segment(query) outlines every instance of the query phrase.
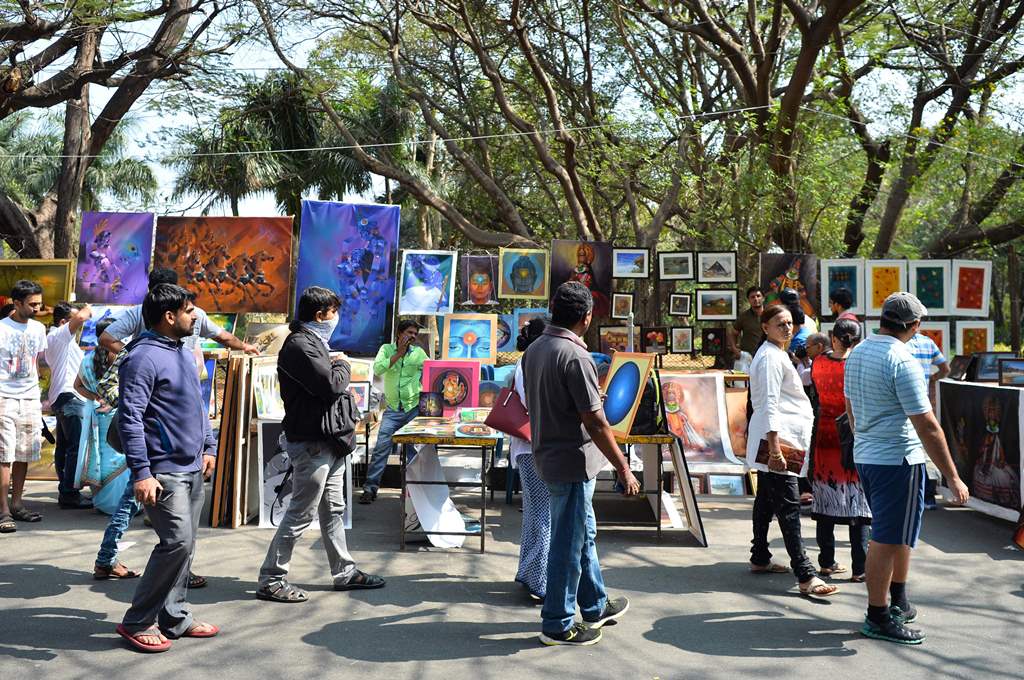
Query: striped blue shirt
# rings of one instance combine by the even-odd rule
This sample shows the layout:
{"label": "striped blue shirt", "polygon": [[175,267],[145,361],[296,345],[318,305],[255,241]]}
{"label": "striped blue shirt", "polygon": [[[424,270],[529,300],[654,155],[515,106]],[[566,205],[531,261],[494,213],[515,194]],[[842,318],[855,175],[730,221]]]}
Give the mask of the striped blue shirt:
{"label": "striped blue shirt", "polygon": [[904,459],[910,465],[926,462],[924,449],[908,417],[931,411],[925,383],[921,378],[921,368],[904,343],[893,336],[874,334],[855,347],[846,361],[844,391],[852,406],[855,431],[854,456],[856,464],[901,465]]}
{"label": "striped blue shirt", "polygon": [[932,366],[946,363],[946,359],[937,345],[929,336],[919,333],[917,333],[906,345],[912,356],[918,361],[922,368],[926,387],[932,372]]}

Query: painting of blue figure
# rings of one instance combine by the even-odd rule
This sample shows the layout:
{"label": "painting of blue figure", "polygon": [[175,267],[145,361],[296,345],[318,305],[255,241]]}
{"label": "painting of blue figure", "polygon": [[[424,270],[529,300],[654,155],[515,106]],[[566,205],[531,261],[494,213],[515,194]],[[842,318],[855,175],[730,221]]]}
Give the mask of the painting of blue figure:
{"label": "painting of blue figure", "polygon": [[498,298],[513,299],[547,299],[549,295],[548,290],[549,279],[548,252],[540,249],[510,249],[502,248],[499,252],[499,263],[500,279],[498,289]]}
{"label": "painting of blue figure", "polygon": [[150,213],[87,212],[83,211],[75,288],[77,301],[113,305],[141,304],[148,290],[148,275],[153,248],[154,228],[154,216]]}
{"label": "painting of blue figure", "polygon": [[354,355],[373,356],[380,346],[390,341],[395,292],[400,213],[398,205],[355,204],[321,201],[303,201],[296,279],[296,298],[309,286],[320,286],[336,291],[341,301],[338,324],[330,340],[330,349],[343,351]]}
{"label": "painting of blue figure", "polygon": [[447,315],[453,311],[455,302],[455,279],[457,252],[449,251],[404,250],[399,302],[399,315]]}
{"label": "painting of blue figure", "polygon": [[502,314],[498,316],[497,336],[498,352],[511,352],[516,351],[516,345],[518,334],[518,330],[516,327],[515,313],[511,314]]}
{"label": "painting of blue figure", "polygon": [[444,337],[442,359],[451,360],[473,360],[488,363],[495,363],[497,356],[497,314],[448,314],[444,321]]}
{"label": "painting of blue figure", "polygon": [[82,348],[94,348],[98,343],[97,325],[102,321],[109,319],[111,322],[119,316],[127,307],[123,306],[115,306],[93,305],[91,306],[93,314],[91,318],[85,321],[82,327],[79,343]]}

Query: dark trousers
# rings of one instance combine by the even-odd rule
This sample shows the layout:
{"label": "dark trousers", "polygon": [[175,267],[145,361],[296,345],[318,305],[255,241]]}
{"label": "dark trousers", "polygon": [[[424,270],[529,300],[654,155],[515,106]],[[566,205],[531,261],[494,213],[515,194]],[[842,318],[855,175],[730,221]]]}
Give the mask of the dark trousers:
{"label": "dark trousers", "polygon": [[77,467],[82,425],[82,409],[84,402],[71,393],[65,392],[60,394],[51,406],[57,421],[55,437],[54,463],[58,481],[58,490],[60,501],[76,501],[81,493],[75,486],[75,478]]}
{"label": "dark trousers", "polygon": [[[850,524],[849,529],[849,538],[851,546],[852,570],[852,575],[863,575],[865,571],[866,557],[870,532],[870,525],[858,524]],[[819,548],[819,565],[823,568],[831,567],[836,563],[835,554],[835,538],[834,533],[835,523],[828,520],[817,520],[816,537]]]}
{"label": "dark trousers", "polygon": [[816,576],[816,572],[805,551],[801,533],[798,478],[794,476],[758,471],[758,486],[752,513],[753,535],[751,553],[751,563],[760,566],[770,565],[772,555],[769,549],[768,534],[773,516],[777,519],[790,559],[790,565],[799,582],[804,583]]}

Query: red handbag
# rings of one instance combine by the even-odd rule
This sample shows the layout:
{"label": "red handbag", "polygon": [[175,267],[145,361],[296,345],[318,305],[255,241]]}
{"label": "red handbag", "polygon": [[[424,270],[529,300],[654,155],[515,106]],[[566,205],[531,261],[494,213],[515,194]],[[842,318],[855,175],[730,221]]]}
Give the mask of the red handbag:
{"label": "red handbag", "polygon": [[515,380],[514,375],[512,386],[501,389],[495,403],[485,421],[486,425],[498,431],[526,440],[531,442],[531,429],[529,415],[527,410],[515,389]]}

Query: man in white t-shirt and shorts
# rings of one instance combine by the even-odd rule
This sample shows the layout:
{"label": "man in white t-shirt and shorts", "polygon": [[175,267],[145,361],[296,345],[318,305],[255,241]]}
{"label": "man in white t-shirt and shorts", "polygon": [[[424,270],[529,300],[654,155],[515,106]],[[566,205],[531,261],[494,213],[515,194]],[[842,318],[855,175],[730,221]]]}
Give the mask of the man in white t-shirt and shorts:
{"label": "man in white t-shirt and shorts", "polygon": [[[0,492],[0,533],[16,532],[16,521],[38,522],[42,516],[25,508],[22,498],[28,463],[40,459],[42,421],[37,356],[44,351],[46,344],[45,327],[34,318],[43,306],[42,287],[34,281],[20,280],[15,283],[10,296],[15,309],[9,316],[0,320]],[[11,487],[9,503],[7,490]]]}
{"label": "man in white t-shirt and shorts", "polygon": [[58,504],[61,509],[89,509],[93,507],[92,501],[82,496],[75,484],[75,480],[82,427],[84,401],[75,390],[74,385],[84,355],[76,338],[77,332],[93,314],[88,304],[78,309],[65,301],[54,306],[52,327],[47,335],[45,354],[47,364],[51,370],[51,380],[48,392],[50,408],[57,420],[57,424],[54,463],[58,479]]}

